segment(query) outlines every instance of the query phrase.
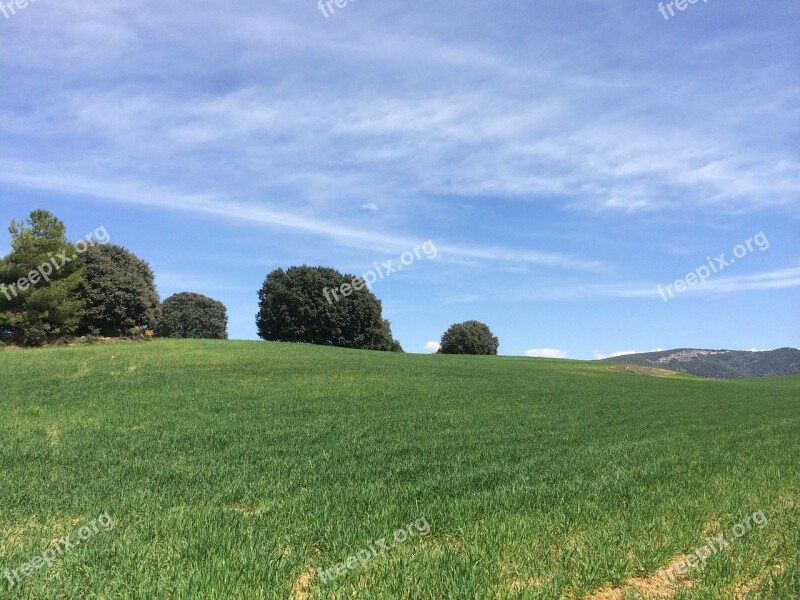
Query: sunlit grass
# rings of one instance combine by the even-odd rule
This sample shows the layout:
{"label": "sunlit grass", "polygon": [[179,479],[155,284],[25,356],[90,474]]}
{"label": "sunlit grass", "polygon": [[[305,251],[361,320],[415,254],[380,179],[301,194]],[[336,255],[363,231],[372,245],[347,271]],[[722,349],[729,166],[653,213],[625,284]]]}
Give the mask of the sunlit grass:
{"label": "sunlit grass", "polygon": [[[116,525],[13,586],[0,577],[0,596],[14,598],[583,598],[605,587],[624,587],[632,577],[645,577],[760,509],[770,521],[687,575],[691,589],[676,589],[676,598],[728,598],[749,581],[765,599],[800,596],[800,513],[796,504],[800,487],[800,381],[799,377],[723,382],[628,372],[614,364],[494,357],[418,356],[251,342],[157,341],[153,343],[0,351],[2,391],[0,430],[0,576],[39,555],[58,537],[108,511]],[[430,536],[413,538],[325,586],[315,574],[424,515],[431,527]]]}

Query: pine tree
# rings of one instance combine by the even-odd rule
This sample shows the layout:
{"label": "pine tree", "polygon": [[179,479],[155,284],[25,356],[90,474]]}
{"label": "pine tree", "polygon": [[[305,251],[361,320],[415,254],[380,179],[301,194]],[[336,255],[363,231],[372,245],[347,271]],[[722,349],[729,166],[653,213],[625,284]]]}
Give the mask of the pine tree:
{"label": "pine tree", "polygon": [[83,305],[77,291],[83,275],[82,263],[76,249],[66,238],[66,229],[63,223],[46,210],[32,211],[25,222],[12,222],[8,230],[12,234],[11,253],[0,261],[0,338],[13,343],[32,346],[41,345],[56,338],[74,334],[80,321]]}

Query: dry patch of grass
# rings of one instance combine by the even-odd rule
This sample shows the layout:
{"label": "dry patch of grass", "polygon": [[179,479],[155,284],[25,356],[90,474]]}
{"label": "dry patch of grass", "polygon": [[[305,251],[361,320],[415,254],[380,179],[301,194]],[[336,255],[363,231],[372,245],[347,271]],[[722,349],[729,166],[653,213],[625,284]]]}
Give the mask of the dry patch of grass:
{"label": "dry patch of grass", "polygon": [[[610,587],[604,588],[585,598],[585,600],[623,600],[627,594],[637,593],[647,598],[670,598],[679,586],[690,588],[692,583],[685,580],[683,576],[677,575],[675,583],[667,581],[656,573],[648,577],[634,578],[627,581],[624,586],[616,588]],[[672,568],[674,573],[674,567],[685,559],[685,556],[678,556],[662,569],[667,572]]]}
{"label": "dry patch of grass", "polygon": [[91,368],[87,364],[83,364],[73,375],[73,377],[77,377],[76,378],[85,376],[91,372]]}
{"label": "dry patch of grass", "polygon": [[310,597],[309,595],[312,582],[314,577],[315,571],[313,567],[309,567],[307,571],[302,574],[294,583],[290,597],[290,600],[306,600]]}
{"label": "dry patch of grass", "polygon": [[735,600],[746,600],[750,592],[758,589],[762,583],[765,577],[769,575],[776,576],[784,571],[785,567],[782,565],[777,565],[770,568],[751,579],[746,582],[740,584],[734,591],[734,596]]}
{"label": "dry patch of grass", "polygon": [[248,506],[243,506],[234,506],[232,509],[233,511],[248,517],[257,516],[263,514],[263,509],[258,507]]}
{"label": "dry patch of grass", "polygon": [[0,548],[2,548],[5,552],[13,546],[19,546],[25,534],[25,528],[20,526],[7,529],[0,530]]}
{"label": "dry patch of grass", "polygon": [[657,368],[633,365],[620,365],[613,368],[612,371],[625,373],[629,373],[646,376],[655,377],[675,377],[683,374],[673,371]]}
{"label": "dry patch of grass", "polygon": [[57,425],[51,425],[48,429],[47,434],[50,445],[54,447],[58,445],[60,437],[60,430]]}
{"label": "dry patch of grass", "polygon": [[65,528],[62,522],[56,521],[52,525],[53,533],[50,542],[50,546],[53,546],[61,541],[64,537],[65,532]]}

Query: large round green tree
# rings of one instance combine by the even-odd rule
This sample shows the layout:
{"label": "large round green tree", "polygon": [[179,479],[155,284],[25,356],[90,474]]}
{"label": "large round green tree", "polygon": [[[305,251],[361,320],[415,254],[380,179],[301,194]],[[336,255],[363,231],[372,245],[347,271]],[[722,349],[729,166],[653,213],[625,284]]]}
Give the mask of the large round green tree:
{"label": "large round green tree", "polygon": [[441,347],[438,353],[447,354],[497,355],[499,344],[498,338],[494,336],[488,326],[481,322],[472,320],[452,325],[441,337]]}
{"label": "large round green tree", "polygon": [[83,318],[81,322],[81,331],[111,337],[126,335],[133,329],[145,326],[152,329],[156,324],[159,311],[159,297],[155,287],[153,272],[148,263],[121,246],[109,244],[90,247],[84,255],[85,273],[79,289],[81,297],[85,305]]}
{"label": "large round green tree", "polygon": [[375,295],[364,286],[364,282],[351,275],[342,274],[332,268],[304,266],[291,267],[287,270],[277,269],[267,276],[259,293],[260,309],[256,317],[256,322],[259,335],[262,339],[270,341],[298,342],[352,348],[388,351],[402,351],[401,347],[392,337],[389,321],[382,318],[382,305]]}
{"label": "large round green tree", "polygon": [[211,298],[197,293],[183,292],[169,297],[161,304],[161,314],[155,329],[155,335],[160,337],[198,339],[227,339],[227,312],[224,304]]}

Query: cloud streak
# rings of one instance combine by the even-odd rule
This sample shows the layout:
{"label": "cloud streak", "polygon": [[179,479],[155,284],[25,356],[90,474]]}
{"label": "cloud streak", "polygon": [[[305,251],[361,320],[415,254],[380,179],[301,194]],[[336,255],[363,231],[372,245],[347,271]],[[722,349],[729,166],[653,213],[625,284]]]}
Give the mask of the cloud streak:
{"label": "cloud streak", "polygon": [[[208,194],[192,194],[144,185],[133,181],[104,181],[49,171],[40,165],[16,163],[11,169],[0,171],[0,182],[30,188],[90,197],[111,202],[120,202],[163,210],[173,210],[200,215],[216,216],[258,225],[274,226],[302,231],[306,233],[328,237],[348,246],[383,251],[395,251],[407,249],[416,243],[411,237],[399,237],[386,232],[365,230],[329,222],[308,215],[277,210],[263,203],[247,203],[222,200]],[[560,254],[497,248],[465,247],[444,244],[438,247],[441,261],[449,256],[451,260],[476,259],[498,263],[512,262],[545,267],[586,270],[603,269],[600,261],[587,261]]]}

